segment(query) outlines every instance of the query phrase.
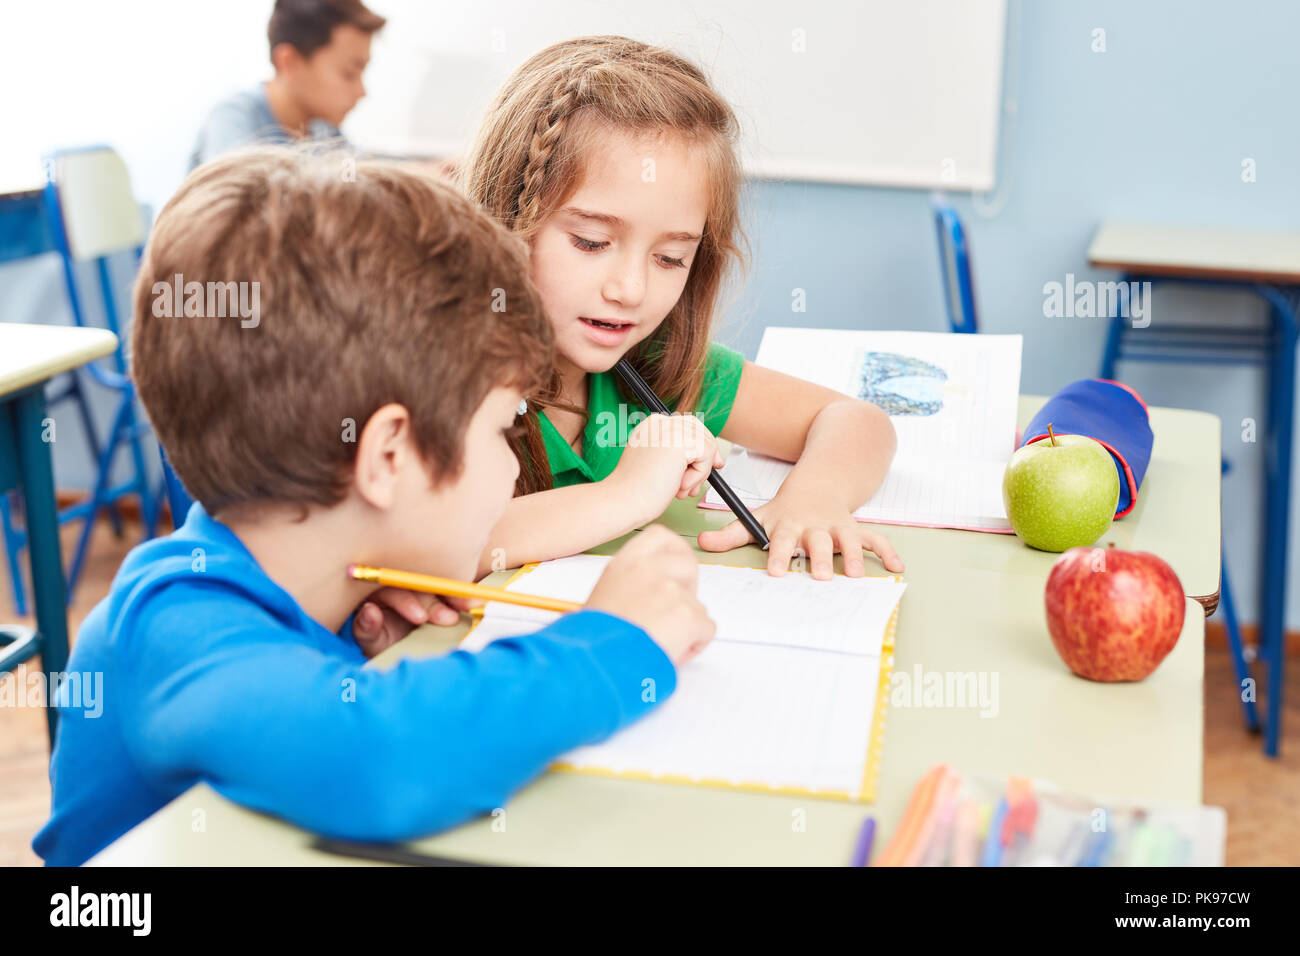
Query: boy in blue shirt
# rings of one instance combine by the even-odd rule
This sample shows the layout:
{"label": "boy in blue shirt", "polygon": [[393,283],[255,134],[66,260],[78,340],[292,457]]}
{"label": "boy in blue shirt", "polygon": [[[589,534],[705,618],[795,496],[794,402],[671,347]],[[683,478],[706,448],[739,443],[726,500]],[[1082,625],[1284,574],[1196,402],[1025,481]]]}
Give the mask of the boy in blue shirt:
{"label": "boy in blue shirt", "polygon": [[[374,588],[346,575],[350,563],[402,568],[466,579],[511,496],[519,467],[509,444],[521,398],[542,384],[553,356],[552,335],[517,241],[451,189],[391,164],[363,162],[346,178],[331,157],[265,147],[219,160],[194,173],[162,211],[148,244],[135,290],[131,367],[142,400],[177,473],[197,502],[177,532],[134,549],[79,632],[68,671],[103,675],[95,711],[64,705],[52,761],[53,811],[32,847],[51,865],[79,864],[196,783],[204,780],[231,799],[327,835],[358,840],[397,840],[429,833],[503,805],[509,794],[570,748],[604,739],[673,693],[677,664],[701,650],[714,628],[695,595],[695,558],[681,538],[659,527],[642,532],[615,557],[584,608],[535,633],[382,671],[370,670],[346,622]],[[258,310],[256,323],[213,296],[222,285]],[[644,680],[655,681],[655,701],[643,700]]]}
{"label": "boy in blue shirt", "polygon": [[346,147],[339,125],[365,94],[362,76],[369,62],[372,36],[384,26],[386,19],[369,10],[360,0],[277,0],[267,30],[275,76],[270,81],[228,97],[212,109],[200,129],[191,156],[189,170],[230,150],[257,143],[286,144],[301,140],[327,141]]}

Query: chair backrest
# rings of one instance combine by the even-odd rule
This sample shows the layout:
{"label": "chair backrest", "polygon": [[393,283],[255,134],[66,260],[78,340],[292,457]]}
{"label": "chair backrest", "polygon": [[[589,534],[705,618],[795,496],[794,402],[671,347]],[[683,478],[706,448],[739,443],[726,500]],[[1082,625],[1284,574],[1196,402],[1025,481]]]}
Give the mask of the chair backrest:
{"label": "chair backrest", "polygon": [[937,237],[943,296],[946,314],[952,331],[960,333],[977,333],[978,328],[969,251],[963,225],[954,208],[939,194],[933,199],[933,213]]}
{"label": "chair backrest", "polygon": [[[146,234],[139,206],[133,195],[126,166],[118,154],[106,145],[58,150],[44,157],[46,180],[44,194],[47,216],[63,260],[65,283],[75,324],[87,327],[85,302],[77,280],[76,263],[93,260],[98,272],[101,302],[107,327],[120,339],[124,338],[117,307],[118,294],[109,269],[108,256],[132,250],[138,258]],[[100,384],[121,390],[126,387],[127,364],[121,343],[113,356],[114,372],[92,363],[85,367]]]}
{"label": "chair backrest", "polygon": [[134,197],[126,165],[116,152],[104,145],[56,151],[45,158],[47,185],[54,188],[68,253],[74,260],[84,261],[139,247],[144,242],[145,232],[139,207]]}

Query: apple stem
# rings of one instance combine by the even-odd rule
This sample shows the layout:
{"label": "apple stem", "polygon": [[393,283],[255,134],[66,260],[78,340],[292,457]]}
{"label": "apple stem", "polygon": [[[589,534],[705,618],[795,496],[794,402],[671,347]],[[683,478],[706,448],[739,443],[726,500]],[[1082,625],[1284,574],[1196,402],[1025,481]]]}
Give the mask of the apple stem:
{"label": "apple stem", "polygon": [[1057,444],[1052,428],[1052,424],[1050,422],[1047,426],[1047,428],[1051,445],[1055,447]]}

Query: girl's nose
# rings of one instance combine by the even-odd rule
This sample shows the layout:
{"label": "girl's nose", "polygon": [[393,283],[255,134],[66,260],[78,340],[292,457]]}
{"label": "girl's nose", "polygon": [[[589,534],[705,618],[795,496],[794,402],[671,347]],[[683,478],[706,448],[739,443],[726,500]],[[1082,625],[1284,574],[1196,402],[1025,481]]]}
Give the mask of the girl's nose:
{"label": "girl's nose", "polygon": [[619,264],[619,267],[608,276],[602,291],[605,299],[629,308],[634,308],[640,305],[645,295],[646,278],[644,265],[626,261]]}

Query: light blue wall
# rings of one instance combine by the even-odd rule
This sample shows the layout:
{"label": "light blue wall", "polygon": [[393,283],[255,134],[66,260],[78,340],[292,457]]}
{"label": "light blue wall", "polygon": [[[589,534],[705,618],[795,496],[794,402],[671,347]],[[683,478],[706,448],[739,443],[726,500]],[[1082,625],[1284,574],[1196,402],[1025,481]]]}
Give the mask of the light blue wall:
{"label": "light blue wall", "polygon": [[[966,198],[955,199],[970,235],[981,324],[986,331],[1024,333],[1023,392],[1049,393],[1074,379],[1097,374],[1104,326],[1098,319],[1044,319],[1042,286],[1073,272],[1080,278],[1109,278],[1086,266],[1086,250],[1096,225],[1105,218],[1300,230],[1300,129],[1295,104],[1300,94],[1300,5],[1287,2],[1153,2],[1022,0],[1019,48],[1010,55],[1019,107],[1002,155],[1006,204],[994,218],[983,218]],[[764,183],[748,190],[749,231],[754,253],[747,285],[725,318],[720,337],[753,357],[765,324],[858,328],[944,329],[929,198],[925,192],[795,183]],[[1119,372],[1153,403],[1203,409],[1218,414],[1224,422],[1224,454],[1233,465],[1222,495],[1225,539],[1243,619],[1254,620],[1258,564],[1261,445],[1239,441],[1242,418],[1264,419],[1263,389],[1254,371],[1185,366],[1127,366]],[[0,320],[63,321],[56,260],[0,269]],[[1153,319],[1258,320],[1263,310],[1248,298],[1156,289]],[[73,485],[88,473],[70,415],[55,453],[61,483]],[[1257,183],[1241,182],[1241,160],[1256,161]],[[1292,586],[1288,626],[1300,627],[1300,603]],[[1091,53],[1093,29],[1106,30],[1106,53]],[[807,312],[790,311],[794,288],[806,290]],[[1294,556],[1290,581],[1300,578],[1300,556]]]}
{"label": "light blue wall", "polygon": [[[1048,393],[1099,370],[1105,324],[1102,320],[1043,318],[1043,285],[1073,271],[1077,278],[1114,278],[1087,266],[1086,251],[1095,228],[1104,219],[1300,230],[1300,55],[1300,5],[1287,2],[1025,2],[1021,14],[1018,76],[1006,79],[1018,92],[1018,109],[1002,154],[1006,206],[993,218],[982,218],[967,197],[954,200],[968,230],[982,330],[1024,334],[1022,392]],[[929,196],[926,192],[798,183],[765,183],[752,186],[748,195],[753,256],[748,284],[724,321],[721,338],[753,358],[765,325],[941,330],[945,325]],[[1264,393],[1257,371],[1215,367],[1126,364],[1118,372],[1152,403],[1215,412],[1223,421],[1223,453],[1233,466],[1223,490],[1224,534],[1241,617],[1256,619],[1262,445],[1241,442],[1241,419],[1264,421]],[[1250,297],[1155,287],[1152,321],[1261,321],[1264,310]],[[1300,627],[1300,555],[1292,555],[1288,626]],[[1256,162],[1257,182],[1243,184],[1240,165],[1247,156]],[[792,289],[806,290],[807,312],[792,312]],[[1091,53],[1093,29],[1105,29],[1106,52]]]}

